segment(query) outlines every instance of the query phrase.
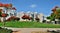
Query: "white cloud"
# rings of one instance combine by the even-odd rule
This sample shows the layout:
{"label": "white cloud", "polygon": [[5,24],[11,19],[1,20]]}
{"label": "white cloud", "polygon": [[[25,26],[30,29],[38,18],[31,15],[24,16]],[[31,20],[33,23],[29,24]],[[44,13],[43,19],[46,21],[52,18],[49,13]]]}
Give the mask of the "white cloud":
{"label": "white cloud", "polygon": [[31,8],[34,8],[38,6],[35,4],[30,5]]}
{"label": "white cloud", "polygon": [[29,13],[30,13],[30,11],[26,12]]}

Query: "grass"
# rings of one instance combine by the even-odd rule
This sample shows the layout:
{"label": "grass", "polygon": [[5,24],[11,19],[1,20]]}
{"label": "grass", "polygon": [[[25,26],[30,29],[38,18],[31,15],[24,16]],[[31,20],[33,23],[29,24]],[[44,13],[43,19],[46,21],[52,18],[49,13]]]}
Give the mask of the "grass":
{"label": "grass", "polygon": [[[52,24],[48,24],[37,22],[31,22],[27,21],[25,22],[17,21],[19,22],[15,21],[17,22],[6,22],[5,25],[6,27],[10,27],[19,28],[60,28],[60,25]],[[3,23],[0,23],[0,26],[3,26]]]}

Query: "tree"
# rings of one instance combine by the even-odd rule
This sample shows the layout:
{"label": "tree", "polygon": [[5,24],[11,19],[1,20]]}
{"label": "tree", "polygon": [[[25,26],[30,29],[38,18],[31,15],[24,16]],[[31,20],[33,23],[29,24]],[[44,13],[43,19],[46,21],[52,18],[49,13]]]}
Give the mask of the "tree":
{"label": "tree", "polygon": [[[7,14],[3,13],[2,14],[2,9],[0,9],[0,18],[3,17],[3,22],[2,20],[3,24],[5,27],[5,22],[4,21],[6,21]],[[1,22],[1,18],[0,20]]]}
{"label": "tree", "polygon": [[51,20],[49,21],[55,21],[56,15],[57,14],[51,13],[51,15],[46,18]]}
{"label": "tree", "polygon": [[3,21],[2,21],[5,28],[5,23],[7,15],[8,14],[2,13],[1,16],[3,17]]}
{"label": "tree", "polygon": [[3,13],[2,12],[1,17],[3,17],[3,21],[6,21],[6,18],[8,14]]}
{"label": "tree", "polygon": [[50,17],[52,22],[53,21],[54,21],[56,17],[56,14],[52,13]]}
{"label": "tree", "polygon": [[51,19],[50,15],[48,18],[47,16],[47,19]]}
{"label": "tree", "polygon": [[60,20],[60,8],[58,6],[54,6],[56,7],[52,9],[53,13],[50,13],[52,14],[48,17],[46,17],[52,21],[56,21],[56,19]]}
{"label": "tree", "polygon": [[60,8],[57,8],[56,10],[58,14],[57,15],[56,17],[60,20]]}

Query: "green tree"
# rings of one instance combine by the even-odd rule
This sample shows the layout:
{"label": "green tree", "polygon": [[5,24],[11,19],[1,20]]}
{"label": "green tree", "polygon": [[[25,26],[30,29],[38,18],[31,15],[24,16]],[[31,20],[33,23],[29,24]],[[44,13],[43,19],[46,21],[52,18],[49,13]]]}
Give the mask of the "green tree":
{"label": "green tree", "polygon": [[60,20],[60,8],[57,8],[56,10],[58,14],[57,13],[56,18]]}
{"label": "green tree", "polygon": [[52,13],[51,16],[51,21],[54,21],[56,17],[56,14]]}
{"label": "green tree", "polygon": [[49,21],[54,21],[56,17],[56,14],[52,13],[51,14],[51,15],[46,18],[51,20]]}

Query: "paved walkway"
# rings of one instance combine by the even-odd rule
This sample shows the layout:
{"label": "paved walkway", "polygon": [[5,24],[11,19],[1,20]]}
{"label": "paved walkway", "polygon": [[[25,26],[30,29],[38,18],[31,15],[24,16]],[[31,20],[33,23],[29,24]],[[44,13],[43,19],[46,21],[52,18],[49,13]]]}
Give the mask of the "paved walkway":
{"label": "paved walkway", "polygon": [[30,33],[34,31],[43,31],[52,30],[56,30],[54,31],[59,30],[60,30],[60,28],[14,28],[6,27],[4,28],[12,29],[14,31],[18,31],[18,33]]}

